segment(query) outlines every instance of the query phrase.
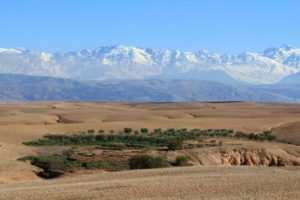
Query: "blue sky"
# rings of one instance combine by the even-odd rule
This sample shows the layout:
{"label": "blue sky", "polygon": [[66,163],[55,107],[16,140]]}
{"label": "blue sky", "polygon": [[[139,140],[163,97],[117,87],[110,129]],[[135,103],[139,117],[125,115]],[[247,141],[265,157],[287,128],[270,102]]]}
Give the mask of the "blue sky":
{"label": "blue sky", "polygon": [[204,48],[219,52],[237,53],[248,50],[260,51],[268,47],[290,44],[294,46],[300,47],[300,1],[296,0],[98,0],[0,0],[0,47],[22,47],[33,50],[60,51],[75,50],[90,47],[96,47],[109,44],[120,44],[144,47],[169,48],[183,50],[196,50]]}

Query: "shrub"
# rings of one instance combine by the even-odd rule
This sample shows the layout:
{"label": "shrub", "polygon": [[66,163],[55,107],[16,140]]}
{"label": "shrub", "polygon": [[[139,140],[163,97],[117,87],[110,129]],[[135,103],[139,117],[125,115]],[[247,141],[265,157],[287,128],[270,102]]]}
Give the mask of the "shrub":
{"label": "shrub", "polygon": [[98,133],[101,134],[105,133],[106,132],[102,129],[99,129]]}
{"label": "shrub", "polygon": [[74,153],[74,150],[72,149],[65,149],[67,150],[63,150],[62,155],[67,156],[68,157]]}
{"label": "shrub", "polygon": [[106,135],[102,134],[98,134],[100,135],[96,135],[95,138],[96,141],[101,142],[108,140],[107,139]]}
{"label": "shrub", "polygon": [[161,128],[156,128],[158,129],[154,129],[154,133],[161,133],[162,129],[161,131]]}
{"label": "shrub", "polygon": [[197,139],[198,143],[203,143],[204,141],[204,139],[203,138],[199,138]]}
{"label": "shrub", "polygon": [[170,132],[175,132],[175,129],[173,128],[168,128],[167,131]]}
{"label": "shrub", "polygon": [[233,131],[235,130],[230,129],[228,131],[230,134],[235,132]]}
{"label": "shrub", "polygon": [[221,139],[218,143],[218,146],[223,146],[223,141]]}
{"label": "shrub", "polygon": [[274,134],[273,136],[271,131],[264,131],[262,135],[261,133],[261,136],[263,139],[271,141],[271,140],[275,140],[276,138],[276,137]]}
{"label": "shrub", "polygon": [[16,160],[23,161],[31,161],[35,159],[35,156],[26,156],[24,157],[19,158]]}
{"label": "shrub", "polygon": [[141,133],[148,133],[148,129],[146,128],[141,128],[140,132],[141,130]]}
{"label": "shrub", "polygon": [[242,138],[247,138],[248,136],[246,133],[242,132],[236,132],[235,135],[235,137]]}
{"label": "shrub", "polygon": [[96,133],[95,132],[95,130],[91,129],[90,129],[86,132],[90,134]]}
{"label": "shrub", "polygon": [[184,156],[178,156],[175,161],[175,165],[178,166],[190,166],[192,165],[188,162],[188,158]]}
{"label": "shrub", "polygon": [[130,128],[124,128],[124,133],[132,133],[132,129]]}
{"label": "shrub", "polygon": [[126,168],[128,167],[127,163],[117,163],[105,162],[89,161],[90,162],[86,162],[82,163],[82,167],[86,169],[101,169],[110,170],[114,170],[114,168],[122,167]]}
{"label": "shrub", "polygon": [[167,142],[166,146],[171,150],[179,150],[183,149],[183,141],[181,139],[177,138],[171,138],[173,139],[169,139]]}
{"label": "shrub", "polygon": [[123,148],[127,146],[123,143],[121,142],[112,142],[109,144],[110,147]]}
{"label": "shrub", "polygon": [[216,144],[216,140],[211,140],[210,143],[215,144]]}
{"label": "shrub", "polygon": [[132,169],[143,169],[158,168],[167,167],[169,166],[168,162],[167,162],[161,157],[153,157],[149,155],[138,155],[131,157],[129,160],[129,168]]}
{"label": "shrub", "polygon": [[73,161],[69,160],[63,156],[57,155],[53,155],[49,156],[38,156],[34,158],[31,162],[32,164],[45,170],[48,171],[64,172],[73,170],[81,167],[81,163],[78,161]]}

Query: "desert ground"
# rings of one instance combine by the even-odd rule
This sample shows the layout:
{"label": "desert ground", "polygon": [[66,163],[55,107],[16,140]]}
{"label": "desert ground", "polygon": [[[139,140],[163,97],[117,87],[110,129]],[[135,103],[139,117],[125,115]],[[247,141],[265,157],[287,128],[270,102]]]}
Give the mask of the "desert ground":
{"label": "desert ground", "polygon": [[171,168],[144,170],[116,172],[112,173],[102,173],[94,175],[77,176],[73,178],[62,179],[54,181],[39,181],[10,185],[7,186],[8,193],[7,195],[8,199],[43,199],[47,200],[60,199],[78,200],[89,199],[114,199],[118,200],[129,199],[196,199],[232,199],[236,200],[243,199],[300,199],[300,178],[299,169],[295,168],[276,168],[233,167],[213,167],[195,167]]}
{"label": "desert ground", "polygon": [[[300,136],[300,104],[231,102],[225,103],[204,102],[200,103],[107,103],[55,102],[43,102],[39,103],[0,103],[0,141],[1,191],[11,199],[74,199],[243,199],[300,199],[300,167],[266,167],[232,166],[230,162],[226,163],[220,161],[220,150],[236,156],[241,151],[247,150],[249,154],[256,154],[261,150],[265,152],[267,156],[286,160],[291,163],[300,163]],[[27,163],[16,160],[24,156],[37,153],[37,148],[23,145],[23,142],[40,138],[47,133],[68,133],[87,130],[88,129],[121,130],[125,127],[130,127],[134,129],[146,128],[150,129],[159,128],[195,128],[206,129],[225,128],[248,132],[259,133],[265,130],[272,130],[278,138],[292,141],[294,144],[289,144],[273,142],[264,142],[224,140],[225,145],[221,147],[213,147],[202,150],[195,150],[177,152],[191,157],[195,165],[192,167],[126,171],[116,172],[92,172],[92,174],[75,174],[53,180],[43,180],[35,174],[39,169]],[[238,150],[234,146],[239,146]]]}

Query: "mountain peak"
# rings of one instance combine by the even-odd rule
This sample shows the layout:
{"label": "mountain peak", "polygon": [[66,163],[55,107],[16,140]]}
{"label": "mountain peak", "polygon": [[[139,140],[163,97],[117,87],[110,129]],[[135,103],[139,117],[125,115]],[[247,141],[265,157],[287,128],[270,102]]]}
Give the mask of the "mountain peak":
{"label": "mountain peak", "polygon": [[12,49],[0,49],[0,73],[6,73],[30,75],[49,76],[86,80],[123,79],[145,79],[153,77],[161,77],[170,75],[170,79],[177,77],[187,77],[186,74],[199,74],[216,70],[227,74],[236,80],[253,84],[272,84],[276,83],[287,76],[300,71],[300,49],[294,48],[289,45],[284,45],[279,48],[269,48],[262,53],[252,52],[246,52],[237,56],[228,54],[220,54],[209,50],[189,51],[149,48],[144,48],[125,45],[108,45],[103,47],[85,49],[78,51],[73,51],[62,53],[34,52],[18,48]]}
{"label": "mountain peak", "polygon": [[18,53],[16,54],[22,53],[26,51],[26,49],[20,48],[0,48],[0,53]]}
{"label": "mountain peak", "polygon": [[296,48],[288,44],[286,44],[282,45],[279,49],[280,49],[288,51],[292,49],[294,49]]}

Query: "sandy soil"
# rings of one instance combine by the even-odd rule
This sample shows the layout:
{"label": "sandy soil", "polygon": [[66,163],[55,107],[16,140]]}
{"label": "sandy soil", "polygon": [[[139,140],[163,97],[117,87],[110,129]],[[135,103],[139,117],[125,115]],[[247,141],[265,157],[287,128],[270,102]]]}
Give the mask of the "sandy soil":
{"label": "sandy soil", "polygon": [[276,127],[272,128],[272,131],[280,138],[284,140],[287,140],[297,144],[300,144],[300,120],[297,118],[295,118],[295,121],[282,124]]}

